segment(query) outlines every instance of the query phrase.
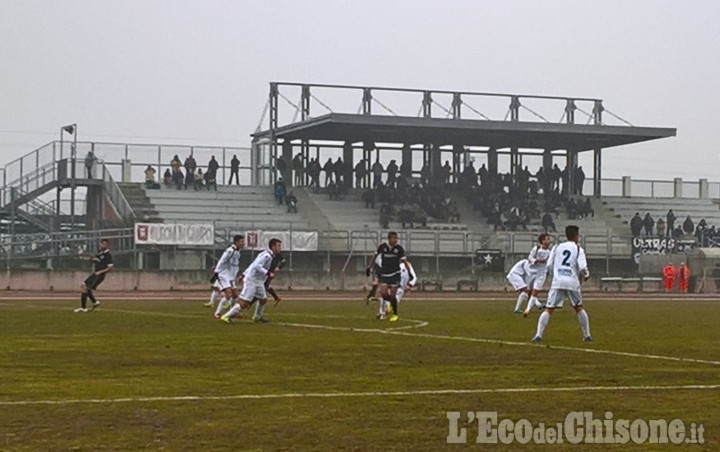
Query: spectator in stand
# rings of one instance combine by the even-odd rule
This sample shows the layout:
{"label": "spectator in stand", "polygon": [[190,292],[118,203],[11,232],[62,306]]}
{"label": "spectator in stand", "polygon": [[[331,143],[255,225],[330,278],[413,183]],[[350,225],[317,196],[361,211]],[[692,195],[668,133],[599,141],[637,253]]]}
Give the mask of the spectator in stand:
{"label": "spectator in stand", "polygon": [[375,191],[369,188],[364,190],[361,196],[361,198],[365,205],[365,209],[370,208],[374,209],[375,207]]}
{"label": "spectator in stand", "polygon": [[276,200],[279,205],[283,205],[286,192],[285,182],[282,177],[275,182],[274,187],[274,195]]}
{"label": "spectator in stand", "polygon": [[198,191],[202,189],[204,184],[204,175],[201,168],[198,167],[195,174],[194,181],[194,187],[195,191]]}
{"label": "spectator in stand", "polygon": [[333,176],[334,166],[331,158],[328,158],[328,159],[322,168],[322,169],[325,173],[325,187],[328,187],[331,182],[333,181]]}
{"label": "spectator in stand", "polygon": [[424,186],[428,186],[428,185],[430,181],[431,174],[430,167],[427,163],[422,166],[420,173],[421,179],[421,184]]}
{"label": "spectator in stand", "polygon": [[287,209],[287,213],[297,213],[297,199],[295,196],[293,191],[291,190],[288,194],[286,198]]}
{"label": "spectator in stand", "polygon": [[545,233],[548,233],[552,229],[553,232],[557,232],[557,231],[553,218],[552,214],[550,212],[546,212],[543,216],[542,218],[542,222],[541,223]]}
{"label": "spectator in stand", "polygon": [[178,170],[182,167],[182,163],[178,156],[179,155],[175,155],[173,159],[171,160],[170,165],[173,173],[177,170]]}
{"label": "spectator in stand", "polygon": [[372,165],[371,169],[373,176],[373,188],[376,188],[382,180],[382,175],[384,171],[384,167],[383,166],[379,161],[379,159]]}
{"label": "spectator in stand", "polygon": [[149,164],[145,171],[145,185],[147,189],[159,189],[160,185],[155,182],[155,178],[156,170]]}
{"label": "spectator in stand", "polygon": [[447,160],[442,168],[442,172],[443,178],[445,184],[449,184],[451,182],[452,168],[448,160]]}
{"label": "spectator in stand", "polygon": [[486,167],[486,164],[483,163],[481,167],[478,169],[477,174],[480,180],[481,185],[485,183],[488,179],[489,172]]}
{"label": "spectator in stand", "polygon": [[664,237],[666,232],[665,227],[665,222],[662,218],[662,217],[657,220],[656,227],[656,234],[661,237]]}
{"label": "spectator in stand", "polygon": [[582,168],[582,166],[578,166],[576,170],[574,184],[575,182],[575,194],[582,196],[583,185],[586,178],[586,176]]}
{"label": "spectator in stand", "polygon": [[672,237],[676,239],[679,239],[683,237],[684,233],[684,232],[681,226],[679,224],[678,227],[673,230]]}
{"label": "spectator in stand", "polygon": [[414,228],[412,211],[407,207],[402,207],[398,214],[399,220],[401,223],[403,229],[405,229],[407,223],[409,224],[410,228]]}
{"label": "spectator in stand", "polygon": [[314,189],[315,193],[318,193],[320,189],[319,182],[321,168],[318,161],[313,157],[308,164],[307,170],[307,174],[310,180],[310,187]]}
{"label": "spectator in stand", "polygon": [[236,184],[237,185],[239,185],[239,171],[240,161],[235,154],[233,157],[231,161],[231,172],[230,177],[228,181],[228,185],[232,184],[233,177],[235,178]]}
{"label": "spectator in stand", "polygon": [[163,176],[163,182],[166,187],[170,187],[173,183],[173,177],[170,168],[167,168]]}
{"label": "spectator in stand", "polygon": [[356,184],[355,183],[355,188],[359,189],[362,188],[367,188],[366,185],[367,166],[364,160],[360,160],[355,166],[354,168]]}
{"label": "spectator in stand", "polygon": [[646,215],[643,220],[643,227],[645,230],[645,236],[652,236],[653,234],[653,228],[655,223],[649,212],[647,212]]}
{"label": "spectator in stand", "polygon": [[643,220],[640,216],[639,212],[636,212],[635,216],[631,219],[630,223],[630,227],[631,231],[633,237],[637,237],[640,236],[642,230],[643,224]]}
{"label": "spectator in stand", "polygon": [[216,178],[219,167],[219,165],[215,158],[214,154],[210,160],[208,164],[208,168],[205,174],[206,176],[206,185],[210,190],[210,185],[207,181],[209,176],[212,180],[212,184],[215,188],[215,191],[217,191],[217,187]]}
{"label": "spectator in stand", "polygon": [[566,204],[567,214],[568,212],[568,218],[572,220],[577,218],[577,210],[578,210],[575,202],[574,199],[570,198]]}
{"label": "spectator in stand", "polygon": [[192,154],[190,154],[186,159],[184,163],[185,172],[186,172],[186,181],[187,179],[187,174],[191,174],[194,181],[194,177],[197,166],[197,164]]}
{"label": "spectator in stand", "polygon": [[305,170],[303,158],[302,154],[298,152],[293,159],[292,164],[292,168],[294,171],[294,180],[295,186],[300,187],[304,185],[304,174]]}
{"label": "spectator in stand", "polygon": [[396,184],[397,174],[399,170],[396,160],[391,160],[387,167],[388,179],[386,185],[390,187],[394,188]]}
{"label": "spectator in stand", "polygon": [[86,156],[84,161],[87,175],[88,180],[93,178],[92,171],[94,165],[96,160],[95,156],[92,150],[90,150]]}
{"label": "spectator in stand", "polygon": [[334,163],[334,167],[333,169],[335,177],[335,183],[339,188],[342,182],[346,182],[343,177],[345,170],[345,165],[341,157],[338,157]]}
{"label": "spectator in stand", "polygon": [[669,209],[668,213],[667,213],[666,217],[667,235],[670,236],[673,234],[675,227],[675,221],[677,217],[675,215],[672,209]]}
{"label": "spectator in stand", "polygon": [[173,183],[178,190],[182,189],[184,182],[184,176],[182,172],[179,168],[173,170],[172,177],[172,179]]}
{"label": "spectator in stand", "polygon": [[276,160],[275,165],[276,169],[280,172],[280,179],[287,179],[286,171],[287,169],[287,163],[284,159],[282,155],[280,155]]}
{"label": "spectator in stand", "polygon": [[592,204],[589,197],[583,201],[579,202],[579,212],[581,217],[583,218],[587,218],[591,215],[594,219],[594,209],[592,208]]}
{"label": "spectator in stand", "polygon": [[[209,191],[212,186],[216,192],[217,190],[216,173],[217,169],[211,169],[209,168],[204,175],[205,185]],[[214,156],[211,162],[211,164],[214,160]],[[217,165],[217,162],[214,163]]]}
{"label": "spectator in stand", "polygon": [[188,190],[188,186],[193,186],[194,184],[195,176],[194,172],[192,172],[186,169],[184,187],[184,189]]}
{"label": "spectator in stand", "polygon": [[684,233],[688,235],[692,235],[693,234],[695,229],[693,221],[691,219],[690,215],[687,215],[686,219],[683,223],[682,230],[683,228]]}

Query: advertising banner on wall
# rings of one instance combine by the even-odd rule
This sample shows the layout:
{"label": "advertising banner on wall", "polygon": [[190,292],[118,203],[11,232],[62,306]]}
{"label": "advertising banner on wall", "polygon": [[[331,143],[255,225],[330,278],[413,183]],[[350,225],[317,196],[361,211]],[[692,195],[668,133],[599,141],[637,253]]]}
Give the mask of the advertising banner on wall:
{"label": "advertising banner on wall", "polygon": [[137,245],[174,245],[197,246],[206,246],[210,247],[214,245],[214,226],[211,224],[190,224],[168,223],[135,223],[135,240]]}
{"label": "advertising banner on wall", "polygon": [[293,231],[292,234],[288,231],[248,231],[245,235],[245,247],[251,249],[264,249],[268,247],[270,239],[275,238],[282,240],[282,249],[288,251],[318,251],[318,232],[297,231]]}

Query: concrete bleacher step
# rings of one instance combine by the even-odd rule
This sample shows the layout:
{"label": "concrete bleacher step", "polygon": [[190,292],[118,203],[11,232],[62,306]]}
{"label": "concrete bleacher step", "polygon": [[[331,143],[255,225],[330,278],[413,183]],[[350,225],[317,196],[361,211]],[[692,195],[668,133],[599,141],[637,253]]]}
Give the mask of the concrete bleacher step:
{"label": "concrete bleacher step", "polygon": [[277,204],[273,195],[272,187],[258,186],[219,186],[217,190],[180,190],[163,187],[158,190],[144,190],[161,218],[166,222],[213,222],[216,227],[236,231],[252,229],[283,230],[291,228],[295,230],[308,230],[308,221],[300,214],[302,207],[298,206],[298,213],[288,213],[286,206]]}

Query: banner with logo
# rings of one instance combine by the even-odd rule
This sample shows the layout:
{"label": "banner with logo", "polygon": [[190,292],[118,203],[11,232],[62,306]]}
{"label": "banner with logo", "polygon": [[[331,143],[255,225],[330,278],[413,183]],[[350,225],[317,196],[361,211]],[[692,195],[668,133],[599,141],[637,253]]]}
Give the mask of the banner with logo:
{"label": "banner with logo", "polygon": [[642,254],[651,254],[655,255],[672,253],[676,246],[676,241],[674,238],[658,237],[634,237],[632,240],[632,258],[637,265],[639,262],[639,256]]}
{"label": "banner with logo", "polygon": [[210,247],[214,245],[214,226],[211,224],[187,224],[165,223],[135,223],[135,240],[137,245],[175,245],[198,246],[206,246]]}
{"label": "banner with logo", "polygon": [[288,251],[318,251],[318,232],[293,231],[292,234],[288,231],[249,231],[245,233],[245,248],[262,250],[268,247],[269,242],[272,238],[276,238],[282,240],[282,249]]}
{"label": "banner with logo", "polygon": [[504,256],[501,250],[495,249],[477,249],[475,252],[475,256],[474,261],[479,270],[490,272],[504,272]]}

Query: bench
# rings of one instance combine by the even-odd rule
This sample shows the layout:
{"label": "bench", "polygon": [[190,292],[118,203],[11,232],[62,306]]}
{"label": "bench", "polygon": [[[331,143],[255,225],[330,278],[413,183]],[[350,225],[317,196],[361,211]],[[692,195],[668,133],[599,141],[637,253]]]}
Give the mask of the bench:
{"label": "bench", "polygon": [[441,281],[433,280],[422,280],[420,286],[422,291],[442,291],[443,289],[443,285]]}
{"label": "bench", "polygon": [[644,291],[647,285],[657,284],[658,291],[662,288],[663,279],[659,277],[642,276],[640,277],[604,277],[600,278],[600,290],[607,292],[608,286],[612,285],[613,286],[617,285],[617,291],[623,291],[623,287],[630,284],[637,284],[637,292]]}
{"label": "bench", "polygon": [[477,291],[478,289],[478,282],[475,280],[459,280],[457,283],[456,289],[458,292],[463,291]]}

